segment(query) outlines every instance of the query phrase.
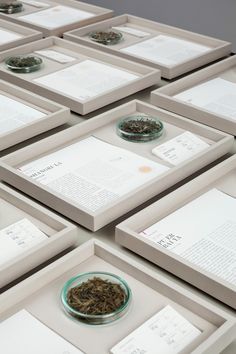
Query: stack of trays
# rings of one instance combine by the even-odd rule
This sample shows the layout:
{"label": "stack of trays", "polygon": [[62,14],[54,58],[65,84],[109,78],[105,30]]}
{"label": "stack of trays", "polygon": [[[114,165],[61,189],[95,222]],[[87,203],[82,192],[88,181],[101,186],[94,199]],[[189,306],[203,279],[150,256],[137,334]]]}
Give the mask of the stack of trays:
{"label": "stack of trays", "polygon": [[66,2],[62,0],[45,1],[23,0],[18,2],[22,4],[21,8],[15,12],[10,10],[8,14],[1,9],[1,17],[17,24],[25,25],[30,28],[35,29],[43,33],[44,37],[51,36],[51,35],[60,36],[66,31],[67,31],[109,18],[113,15],[113,11],[108,9],[73,0],[67,0]]}
{"label": "stack of trays", "polygon": [[[86,122],[82,123],[2,158],[0,169],[0,177],[17,188],[20,188],[36,199],[78,223],[94,231],[99,229],[117,218],[167,189],[230,151],[233,144],[233,137],[198,123],[139,101],[132,101]],[[116,132],[116,126],[121,118],[135,115],[145,115],[156,116],[164,123],[164,131],[162,136],[157,140],[139,144],[122,139]],[[152,149],[180,135],[187,131],[193,133],[202,139],[207,144],[205,149],[175,166],[153,154]],[[135,166],[128,172],[133,174],[137,170],[137,175],[119,180],[124,175],[126,166],[115,165],[111,162],[119,157],[120,161],[128,161]],[[111,180],[102,172],[105,167],[111,169],[110,173],[116,174],[119,170],[117,178],[113,177]],[[99,184],[99,193],[104,196],[104,200],[95,200],[98,191],[94,186]],[[106,151],[107,148],[112,154],[107,156],[96,151]],[[56,167],[51,174],[48,166]],[[112,185],[104,186],[105,180]],[[87,194],[83,195],[83,188],[86,188]],[[99,178],[104,178],[104,182],[99,182]],[[90,156],[84,159],[81,154]],[[83,167],[87,172],[83,174]]]}
{"label": "stack of trays", "polygon": [[[39,41],[6,51],[0,54],[0,78],[13,83],[30,90],[52,100],[65,105],[75,112],[84,115],[88,113],[160,82],[160,72],[159,70],[104,53],[100,51],[76,44],[55,37],[51,37]],[[7,58],[21,55],[28,56],[36,56],[43,62],[38,70],[23,75],[15,70],[9,70],[5,62]]]}
{"label": "stack of trays", "polygon": [[35,41],[42,38],[42,33],[38,31],[31,29],[21,25],[18,25],[2,19],[0,19],[0,52],[4,51],[8,49],[17,47],[26,43]]}
{"label": "stack of trays", "polygon": [[[0,351],[5,354],[144,354],[219,354],[235,340],[236,326],[235,238],[236,234],[236,155],[231,156],[235,150],[236,122],[236,57],[230,57],[231,43],[130,15],[111,18],[114,11],[74,0],[23,0],[0,5],[0,291]],[[117,102],[145,89],[152,104],[135,99]],[[94,112],[116,102],[103,113]],[[186,76],[171,83],[161,79],[176,80],[181,74]],[[235,341],[228,350],[233,353]]]}
{"label": "stack of trays", "polygon": [[[231,43],[184,30],[174,27],[130,15],[122,15],[91,25],[65,33],[63,38],[92,47],[117,56],[136,61],[142,64],[148,65],[161,70],[162,77],[168,79],[172,79],[220,58],[229,55],[231,50]],[[98,31],[117,31],[122,33],[122,39],[119,43],[112,45],[106,45],[96,42],[91,39],[91,33]]]}

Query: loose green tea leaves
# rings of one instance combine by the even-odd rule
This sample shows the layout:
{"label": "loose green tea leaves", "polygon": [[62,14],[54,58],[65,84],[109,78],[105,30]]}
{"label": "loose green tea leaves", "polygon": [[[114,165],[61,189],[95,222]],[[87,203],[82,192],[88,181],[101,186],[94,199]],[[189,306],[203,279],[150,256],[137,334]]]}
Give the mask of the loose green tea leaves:
{"label": "loose green tea leaves", "polygon": [[10,2],[0,3],[0,12],[4,12],[5,13],[10,14],[18,12],[21,12],[23,10],[23,6],[21,2],[19,1],[14,1]]}
{"label": "loose green tea leaves", "polygon": [[28,73],[33,72],[40,69],[43,62],[41,58],[36,56],[13,56],[15,57],[11,57],[6,60],[5,63],[9,70],[14,71],[18,73]]}
{"label": "loose green tea leaves", "polygon": [[91,315],[104,315],[109,314],[114,312],[118,309],[125,303],[127,296],[124,289],[122,288],[120,284],[114,283],[107,280],[104,280],[98,277],[94,277],[93,279],[90,279],[73,288],[68,291],[67,298],[68,304],[74,309],[84,314]]}
{"label": "loose green tea leaves", "polygon": [[157,119],[156,117],[139,115],[134,116],[126,117],[120,120],[117,124],[117,134],[122,138],[129,141],[134,142],[147,142],[156,139],[162,135],[164,127],[162,122]]}
{"label": "loose green tea leaves", "polygon": [[91,39],[95,41],[105,45],[114,44],[118,43],[123,37],[122,33],[118,32],[110,31],[96,31],[98,32],[93,32],[89,35]]}
{"label": "loose green tea leaves", "polygon": [[39,64],[38,58],[32,56],[24,57],[16,57],[9,58],[8,65],[11,65],[13,67],[20,68],[31,67]]}
{"label": "loose green tea leaves", "polygon": [[138,119],[134,118],[123,122],[123,123],[120,127],[123,131],[129,133],[144,134],[148,134],[158,132],[162,129],[162,125],[157,121],[152,120],[154,119],[142,118]]}

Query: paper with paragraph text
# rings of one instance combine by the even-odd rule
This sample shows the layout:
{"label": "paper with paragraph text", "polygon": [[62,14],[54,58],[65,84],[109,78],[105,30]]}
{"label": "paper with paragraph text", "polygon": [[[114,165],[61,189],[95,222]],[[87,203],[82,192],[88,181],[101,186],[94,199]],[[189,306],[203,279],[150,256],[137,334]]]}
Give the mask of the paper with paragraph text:
{"label": "paper with paragraph text", "polygon": [[136,188],[166,172],[170,168],[154,162],[129,151],[110,144],[91,136],[87,138],[39,159],[19,168],[20,171],[40,183],[59,193],[91,211],[95,211],[122,197]]}
{"label": "paper with paragraph text", "polygon": [[143,231],[140,235],[168,250],[180,256],[204,270],[236,286],[236,199],[216,189],[212,189],[194,200]]}

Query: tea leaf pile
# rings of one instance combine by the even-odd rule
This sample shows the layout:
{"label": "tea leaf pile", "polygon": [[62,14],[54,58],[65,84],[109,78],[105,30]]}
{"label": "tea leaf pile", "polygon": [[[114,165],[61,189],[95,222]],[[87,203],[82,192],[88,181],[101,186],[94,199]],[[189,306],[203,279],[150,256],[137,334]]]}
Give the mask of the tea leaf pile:
{"label": "tea leaf pile", "polygon": [[84,314],[95,315],[103,315],[112,313],[121,307],[125,302],[126,298],[126,294],[123,288],[119,284],[115,283],[96,277],[94,278],[82,283],[79,285],[70,289],[68,292],[67,297],[68,304],[74,309]]}
{"label": "tea leaf pile", "polygon": [[144,134],[148,134],[157,132],[161,129],[161,125],[158,122],[151,119],[143,118],[139,119],[131,119],[123,122],[122,126],[120,127],[124,132],[129,133]]}

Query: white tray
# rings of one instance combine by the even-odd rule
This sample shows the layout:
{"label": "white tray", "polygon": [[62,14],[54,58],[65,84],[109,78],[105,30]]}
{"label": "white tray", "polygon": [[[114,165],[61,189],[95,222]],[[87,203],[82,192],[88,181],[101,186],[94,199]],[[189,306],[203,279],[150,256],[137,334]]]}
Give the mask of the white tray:
{"label": "white tray", "polygon": [[[71,128],[36,143],[28,147],[24,148],[1,159],[0,166],[0,177],[9,183],[73,220],[91,230],[95,231],[165,190],[222,156],[229,152],[233,144],[233,137],[205,126],[139,101],[132,101]],[[17,168],[54,151],[62,148],[92,135],[114,145],[134,152],[142,156],[154,161],[170,167],[168,171],[161,175],[137,188],[120,198],[94,212],[90,211],[79,204],[79,201],[76,203],[21,173]],[[175,167],[157,157],[151,153],[152,148],[182,133],[188,130],[198,135],[205,141],[209,143],[210,147],[206,150],[198,154],[194,157]],[[152,141],[148,143],[134,143],[125,141],[116,134],[116,123],[122,117],[137,114],[147,114],[157,116],[163,121],[164,125],[165,131],[161,138]]]}
{"label": "white tray", "polygon": [[[216,354],[222,351],[235,337],[236,320],[228,313],[219,309],[208,301],[199,297],[177,285],[172,281],[163,276],[158,275],[154,272],[98,241],[89,241],[3,294],[0,301],[0,318],[3,320],[24,308],[50,328],[87,354],[108,354],[110,349],[118,342],[165,306],[170,305],[174,308],[194,325],[198,327],[202,332],[196,339],[180,353],[185,354]],[[60,302],[60,292],[65,282],[70,278],[80,273],[91,271],[105,271],[113,273],[125,279],[131,288],[132,294],[132,303],[129,311],[124,317],[110,325],[102,326],[90,326],[77,322],[66,315]]]}
{"label": "white tray", "polygon": [[7,31],[14,32],[21,36],[20,38],[6,43],[4,44],[0,44],[0,52],[3,51],[10,49],[26,43],[41,39],[42,37],[42,33],[32,29],[30,29],[24,26],[15,24],[0,18],[0,28]]}
{"label": "white tray", "polygon": [[226,116],[220,114],[212,113],[203,108],[198,107],[186,102],[181,101],[173,97],[177,94],[214,78],[219,77],[230,81],[236,84],[236,56],[233,56],[186,77],[166,86],[166,87],[156,90],[151,93],[151,101],[153,104],[171,111],[185,116],[207,125],[236,136],[236,121]]}
{"label": "white tray", "polygon": [[[171,26],[126,14],[116,17],[91,25],[65,33],[64,34],[64,38],[81,44],[85,44],[91,47],[100,49],[108,53],[117,55],[124,58],[135,60],[140,63],[160,69],[163,77],[168,79],[172,79],[180,75],[202,66],[222,57],[229,55],[231,50],[231,44],[228,42],[195,33]],[[156,63],[150,60],[140,58],[134,55],[123,52],[120,50],[129,46],[157,36],[158,35],[165,35],[194,42],[203,45],[211,47],[211,50],[195,57],[180,64],[170,66]],[[99,44],[90,40],[88,34],[91,32],[99,30],[109,30],[114,26],[126,26],[149,33],[151,35],[141,38],[123,32],[124,40],[115,45],[105,45]]]}
{"label": "white tray", "polygon": [[42,133],[65,123],[70,119],[70,110],[67,108],[58,104],[41,97],[14,85],[8,83],[4,81],[0,80],[0,94],[8,97],[24,104],[42,112],[46,114],[45,117],[35,120],[25,125],[0,135],[0,151],[10,147]]}
{"label": "white tray", "polygon": [[[37,93],[45,97],[56,101],[67,106],[72,110],[83,115],[93,111],[106,105],[128,96],[160,82],[160,71],[137,63],[110,55],[94,49],[83,46],[61,39],[54,37],[44,39],[10,50],[0,53],[0,78]],[[108,92],[98,95],[93,98],[81,101],[68,95],[65,95],[61,92],[48,88],[33,81],[35,79],[60,70],[86,60],[87,59],[92,60],[130,72],[138,76],[138,78],[114,89]],[[27,74],[20,74],[8,70],[5,64],[5,59],[11,56],[23,54],[31,54],[35,51],[50,48],[77,59],[67,64],[60,63],[42,56],[44,63],[41,70]]]}
{"label": "white tray", "polygon": [[48,240],[44,241],[23,253],[0,267],[0,288],[10,283],[18,278],[59,253],[64,250],[75,244],[76,227],[54,213],[43,207],[11,188],[0,182],[0,230],[16,222],[25,218],[29,219],[32,223],[48,236]]}
{"label": "white tray", "polygon": [[198,267],[179,256],[148,240],[139,234],[142,231],[197,197],[211,189],[216,188],[236,198],[236,154],[234,156],[224,161],[195,179],[131,217],[116,227],[116,242],[130,249],[145,258],[193,285],[230,306],[236,309],[236,287],[229,283]]}
{"label": "white tray", "polygon": [[[109,18],[113,16],[113,11],[102,7],[96,6],[75,0],[52,0],[54,1],[47,0],[42,1],[50,6],[41,9],[37,7],[33,6],[29,4],[23,3],[24,10],[21,12],[13,14],[7,14],[1,13],[0,18],[6,19],[17,24],[21,24],[33,29],[35,29],[42,32],[45,37],[53,35],[57,36],[61,36],[66,31],[85,26],[95,22],[103,20]],[[67,25],[60,26],[54,29],[50,29],[46,27],[32,24],[20,18],[23,16],[34,13],[49,9],[58,5],[62,5],[84,11],[94,14],[94,16],[86,19],[71,23]]]}

